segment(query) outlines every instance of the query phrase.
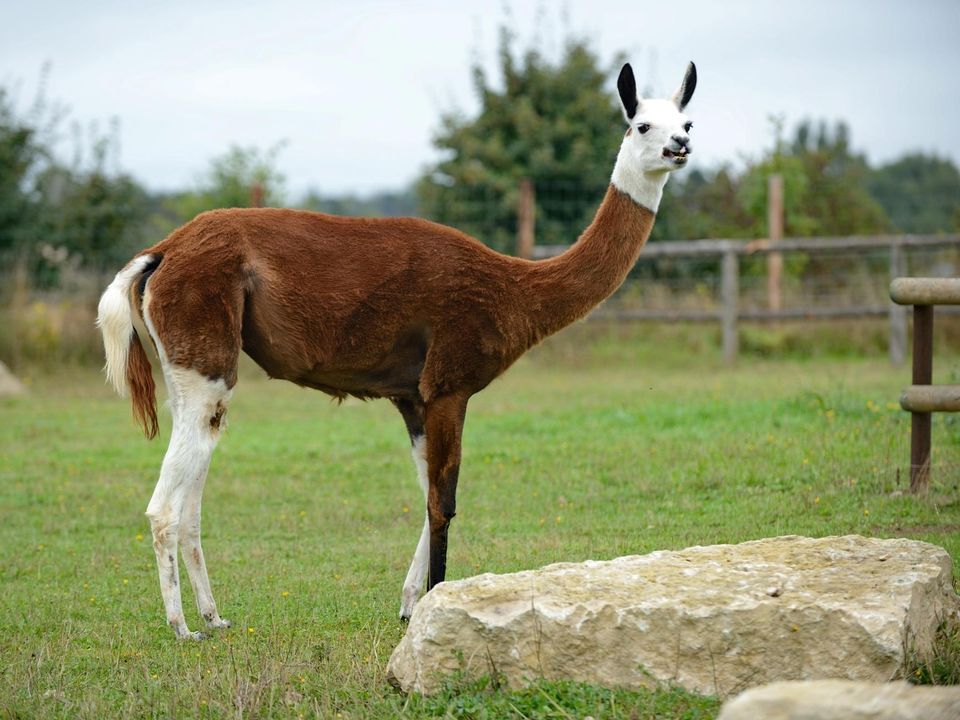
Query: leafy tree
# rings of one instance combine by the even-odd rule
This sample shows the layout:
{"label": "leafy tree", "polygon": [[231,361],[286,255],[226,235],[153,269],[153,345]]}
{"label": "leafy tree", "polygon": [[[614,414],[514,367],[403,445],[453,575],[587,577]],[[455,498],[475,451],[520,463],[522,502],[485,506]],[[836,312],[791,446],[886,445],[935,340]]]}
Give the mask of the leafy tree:
{"label": "leafy tree", "polygon": [[675,173],[666,186],[650,241],[749,237],[753,220],[741,201],[740,192],[740,177],[732,167],[724,165],[713,171],[703,171],[696,169]]}
{"label": "leafy tree", "polygon": [[129,175],[122,173],[109,173],[106,163],[112,142],[103,137],[94,143],[92,164],[88,168],[76,167],[72,169],[53,164],[38,177],[37,185],[45,201],[37,219],[38,241],[42,257],[49,261],[51,247],[65,251],[83,265],[101,269],[114,267],[128,260],[130,255],[145,244],[149,209],[146,191]]}
{"label": "leafy tree", "polygon": [[33,129],[16,124],[13,118],[9,117],[3,90],[0,90],[0,248],[8,249],[19,243],[20,235],[31,214],[32,204],[24,186],[26,177],[39,154],[38,148],[33,144]]}
{"label": "leafy tree", "polygon": [[950,160],[920,153],[914,153],[870,171],[866,178],[866,186],[871,195],[886,211],[895,230],[899,232],[924,233],[955,232],[960,228],[960,172]]}
{"label": "leafy tree", "polygon": [[715,237],[748,239],[767,236],[768,181],[771,174],[780,174],[784,178],[785,233],[790,236],[869,234],[889,230],[889,222],[883,207],[867,190],[867,180],[873,175],[863,155],[851,151],[848,127],[841,122],[831,127],[821,120],[816,125],[807,119],[798,124],[791,140],[785,140],[782,120],[774,118],[774,143],[759,160],[749,161],[740,172],[726,165],[712,171],[692,170],[668,182],[651,240]]}
{"label": "leafy tree", "polygon": [[832,129],[822,120],[815,126],[808,120],[802,121],[796,128],[793,140],[789,143],[782,140],[782,122],[774,120],[775,141],[773,150],[757,164],[747,169],[741,181],[741,202],[753,220],[749,233],[755,237],[764,237],[767,231],[767,205],[768,179],[771,173],[780,173],[784,177],[785,234],[789,236],[843,235],[864,234],[886,231],[889,223],[883,210],[865,189],[865,180],[868,168],[864,155],[854,153],[850,146],[848,126],[840,121]]}
{"label": "leafy tree", "polygon": [[61,112],[50,108],[45,98],[43,84],[47,75],[45,70],[35,99],[26,116],[17,111],[14,99],[7,88],[0,87],[0,252],[21,249],[35,236],[35,227],[42,200],[35,185],[37,176],[53,162],[48,146],[62,116]]}
{"label": "leafy tree", "polygon": [[426,172],[416,186],[423,212],[433,219],[456,226],[501,251],[512,251],[515,245],[520,179],[530,177],[536,193],[537,241],[544,244],[573,242],[590,220],[608,184],[610,172],[622,134],[622,121],[617,103],[604,87],[614,68],[600,68],[597,58],[583,40],[568,40],[556,65],[533,48],[516,58],[512,33],[501,27],[498,58],[501,78],[498,85],[492,84],[478,62],[472,69],[473,85],[481,106],[478,117],[470,119],[454,114],[443,115],[434,143],[446,156]]}
{"label": "leafy tree", "polygon": [[181,220],[186,221],[205,211],[218,208],[249,207],[255,204],[257,188],[261,195],[258,204],[265,206],[281,206],[284,201],[284,176],[276,169],[276,159],[284,145],[280,143],[265,151],[252,147],[231,146],[227,152],[212,159],[209,168],[198,178],[198,187],[195,191],[182,194],[173,200],[173,207]]}
{"label": "leafy tree", "polygon": [[75,160],[72,166],[61,164],[51,150],[65,113],[47,102],[44,95],[45,69],[35,101],[26,115],[18,113],[9,92],[0,87],[0,250],[30,271],[34,282],[44,285],[56,283],[63,266],[102,267],[126,260],[138,243],[146,215],[144,190],[129,176],[109,169],[112,150],[116,147],[115,135],[100,135],[95,125],[91,127],[89,152],[79,130],[75,139]]}

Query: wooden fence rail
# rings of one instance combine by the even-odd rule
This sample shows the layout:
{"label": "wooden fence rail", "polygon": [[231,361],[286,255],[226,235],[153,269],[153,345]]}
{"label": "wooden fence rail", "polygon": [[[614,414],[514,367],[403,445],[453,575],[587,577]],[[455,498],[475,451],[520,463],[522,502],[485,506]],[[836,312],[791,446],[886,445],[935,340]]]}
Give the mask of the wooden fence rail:
{"label": "wooden fence rail", "polygon": [[894,278],[890,285],[890,296],[895,304],[914,307],[914,330],[912,384],[901,394],[900,406],[911,413],[911,471],[910,490],[914,493],[926,491],[929,482],[931,449],[931,412],[960,412],[960,385],[932,385],[933,335],[934,305],[960,305],[960,278]]}
{"label": "wooden fence rail", "polygon": [[[796,252],[812,254],[848,251],[861,252],[884,250],[889,253],[889,277],[891,281],[906,273],[906,248],[960,247],[960,235],[894,235],[875,236],[787,238],[776,241],[765,239],[752,241],[717,239],[650,243],[642,251],[639,263],[660,259],[687,258],[720,258],[720,309],[617,310],[602,307],[590,317],[615,320],[720,321],[722,328],[722,343],[724,359],[730,363],[736,359],[739,347],[739,322],[744,321],[783,321],[888,316],[890,329],[889,353],[892,363],[901,364],[905,359],[907,340],[907,309],[894,303],[829,307],[815,306],[784,308],[778,303],[765,309],[751,309],[740,307],[740,262],[742,258],[765,254],[783,255]],[[534,246],[531,255],[534,259],[543,259],[563,253],[567,246]]]}

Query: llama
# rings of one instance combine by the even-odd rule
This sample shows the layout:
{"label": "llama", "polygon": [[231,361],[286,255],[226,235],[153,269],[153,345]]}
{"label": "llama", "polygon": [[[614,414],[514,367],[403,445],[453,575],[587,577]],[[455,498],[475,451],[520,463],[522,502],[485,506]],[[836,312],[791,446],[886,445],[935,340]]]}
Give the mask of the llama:
{"label": "llama", "polygon": [[107,378],[121,395],[130,389],[134,413],[149,439],[157,434],[156,399],[150,364],[140,338],[148,338],[155,348],[168,391],[173,429],[156,488],[147,507],[167,621],[178,639],[200,639],[204,633],[189,631],[182,609],[177,552],[179,546],[200,614],[209,630],[229,626],[214,602],[200,541],[201,499],[210,458],[225,425],[225,415],[237,378],[238,355],[243,350],[272,377],[320,390],[335,397],[388,398],[404,420],[427,510],[423,528],[402,589],[400,617],[408,620],[422,592],[445,579],[448,527],[455,514],[463,427],[468,401],[536,343],[584,316],[622,283],[649,235],[669,172],[688,163],[691,123],[683,112],[696,87],[696,70],[692,62],[672,99],[640,99],[629,63],[619,72],[618,89],[628,127],[617,157],[610,185],[592,223],[566,253],[539,263],[502,255],[455,229],[413,218],[378,219],[350,218],[286,209],[230,209],[205,212],[137,256],[117,274],[100,299],[98,321],[105,345]]}

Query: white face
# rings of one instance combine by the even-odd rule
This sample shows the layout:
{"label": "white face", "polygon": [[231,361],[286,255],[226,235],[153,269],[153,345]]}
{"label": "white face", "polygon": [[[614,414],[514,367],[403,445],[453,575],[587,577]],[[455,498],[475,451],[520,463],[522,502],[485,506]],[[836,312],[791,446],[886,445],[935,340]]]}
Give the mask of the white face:
{"label": "white face", "polygon": [[684,111],[691,99],[697,84],[696,66],[691,61],[688,65],[679,88],[671,99],[644,99],[639,96],[633,71],[629,63],[624,65],[618,78],[618,89],[624,113],[629,129],[621,147],[621,158],[630,168],[621,168],[621,172],[646,173],[663,173],[685,166],[692,148],[690,141],[691,121]]}
{"label": "white face", "polygon": [[651,100],[645,99],[640,101],[637,111],[629,121],[629,129],[624,141],[624,149],[628,150],[629,156],[636,164],[637,169],[644,172],[670,171],[684,166],[692,149],[690,138],[692,123],[687,115],[680,111],[673,100],[655,99]]}
{"label": "white face", "polygon": [[691,152],[690,135],[692,124],[684,110],[691,99],[697,83],[696,67],[690,62],[680,87],[671,99],[643,99],[639,97],[632,68],[628,63],[623,66],[617,84],[625,118],[629,128],[623,140],[611,178],[611,184],[619,190],[627,194],[639,205],[655,213],[658,208],[669,172],[685,165]]}

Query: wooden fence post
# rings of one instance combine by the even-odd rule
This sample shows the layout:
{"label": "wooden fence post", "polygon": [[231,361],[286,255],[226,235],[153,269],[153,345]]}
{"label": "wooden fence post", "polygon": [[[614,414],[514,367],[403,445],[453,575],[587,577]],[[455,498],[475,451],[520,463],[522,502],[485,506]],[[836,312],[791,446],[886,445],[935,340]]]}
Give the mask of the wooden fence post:
{"label": "wooden fence post", "polygon": [[250,189],[250,207],[255,208],[259,208],[263,206],[264,202],[264,186],[259,182],[255,182]]}
{"label": "wooden fence post", "polygon": [[[784,230],[784,187],[782,174],[771,174],[768,179],[768,238],[771,245],[782,241]],[[767,290],[768,308],[772,311],[778,311],[782,309],[782,283],[783,257],[780,252],[769,252],[767,258]]]}
{"label": "wooden fence post", "polygon": [[727,243],[722,256],[722,269],[721,292],[723,305],[722,312],[722,341],[724,362],[733,363],[737,358],[739,347],[738,329],[739,271],[739,262],[734,243]]}
{"label": "wooden fence post", "polygon": [[[907,342],[907,330],[908,322],[907,317],[908,309],[891,301],[889,309],[889,354],[890,362],[895,365],[902,365],[905,359]],[[906,275],[904,252],[901,242],[892,241],[890,247],[890,257],[889,261],[890,281]]]}
{"label": "wooden fence post", "polygon": [[520,181],[517,214],[517,256],[526,259],[532,259],[535,239],[535,191],[532,181],[528,178],[524,178]]}
{"label": "wooden fence post", "polygon": [[901,394],[900,403],[903,409],[911,412],[911,458],[910,491],[914,493],[926,492],[929,483],[931,459],[931,412],[960,412],[960,385],[932,385],[934,305],[960,305],[960,278],[901,278],[893,279],[890,285],[890,298],[899,305],[914,305],[912,385]]}
{"label": "wooden fence post", "polygon": [[[914,305],[914,340],[912,381],[913,385],[931,385],[932,379],[933,305]],[[911,472],[910,493],[924,492],[928,486],[930,471],[931,429],[931,413],[913,412],[911,424]]]}

